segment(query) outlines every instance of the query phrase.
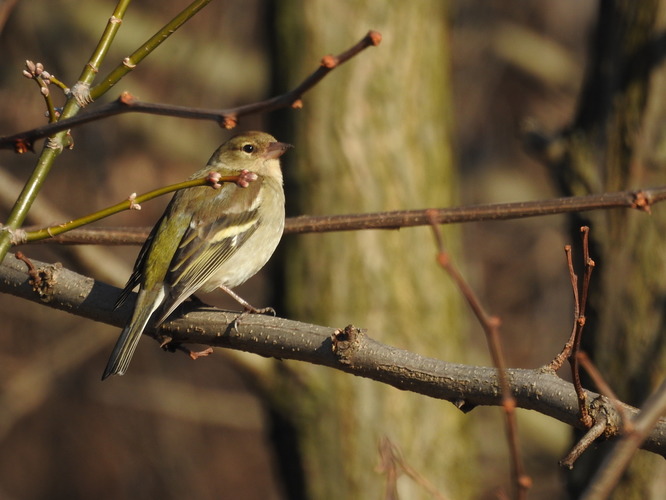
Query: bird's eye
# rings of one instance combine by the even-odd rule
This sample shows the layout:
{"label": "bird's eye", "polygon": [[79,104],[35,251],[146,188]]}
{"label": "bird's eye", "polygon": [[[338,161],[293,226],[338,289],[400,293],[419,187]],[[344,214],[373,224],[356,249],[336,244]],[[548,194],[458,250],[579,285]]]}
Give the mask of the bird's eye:
{"label": "bird's eye", "polygon": [[242,146],[242,150],[247,153],[251,153],[254,152],[255,148],[254,145],[250,144],[246,144]]}

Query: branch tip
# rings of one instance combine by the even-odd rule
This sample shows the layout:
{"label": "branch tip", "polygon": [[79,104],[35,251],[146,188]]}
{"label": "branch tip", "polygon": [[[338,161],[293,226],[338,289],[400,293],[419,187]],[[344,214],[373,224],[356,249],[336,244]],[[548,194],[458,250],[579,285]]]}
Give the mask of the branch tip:
{"label": "branch tip", "polygon": [[164,350],[171,350],[173,353],[173,350],[170,345],[172,343],[173,339],[173,338],[169,336],[163,335],[161,338],[159,347]]}
{"label": "branch tip", "polygon": [[382,39],[382,36],[380,32],[372,30],[370,30],[366,36],[370,41],[373,46],[377,46],[381,43]]}
{"label": "branch tip", "polygon": [[533,485],[533,482],[530,476],[526,475],[521,475],[518,481],[521,488],[526,489],[531,489]]}

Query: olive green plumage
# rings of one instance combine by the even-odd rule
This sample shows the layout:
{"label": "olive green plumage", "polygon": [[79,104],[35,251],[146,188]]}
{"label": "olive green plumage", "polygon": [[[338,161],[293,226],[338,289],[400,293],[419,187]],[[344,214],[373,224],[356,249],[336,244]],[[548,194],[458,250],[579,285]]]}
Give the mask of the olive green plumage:
{"label": "olive green plumage", "polygon": [[114,374],[123,375],[127,369],[142,333],[149,323],[154,327],[158,326],[185,300],[198,290],[208,292],[220,287],[227,290],[241,284],[259,271],[272,255],[281,237],[284,226],[284,196],[279,157],[290,147],[264,132],[248,132],[232,138],[217,149],[204,168],[190,178],[201,178],[215,171],[223,176],[236,175],[245,170],[255,173],[258,177],[245,187],[232,183],[224,183],[220,189],[198,187],[178,191],[151,232],[139,254],[132,274],[116,305],[120,306],[136,286],[140,287],[132,318],[119,337],[104,372],[102,379]]}

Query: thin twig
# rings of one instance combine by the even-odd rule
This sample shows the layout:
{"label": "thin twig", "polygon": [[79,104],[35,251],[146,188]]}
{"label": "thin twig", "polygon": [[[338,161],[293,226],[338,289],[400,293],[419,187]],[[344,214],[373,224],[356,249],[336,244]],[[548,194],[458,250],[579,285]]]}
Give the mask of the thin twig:
{"label": "thin twig", "polygon": [[[123,59],[106,77],[102,78],[100,83],[90,90],[90,99],[94,100],[104,94],[112,87],[120,81],[125,75],[131,71],[145,58],[149,55],[162,43],[172,35],[184,24],[208,4],[212,0],[194,0],[174,17],[151,37],[139,47],[129,56]],[[96,72],[99,67],[96,61],[92,61],[91,66]]]}
{"label": "thin twig", "polygon": [[560,369],[565,360],[569,360],[571,368],[573,383],[578,397],[579,407],[581,414],[581,421],[588,429],[593,423],[586,404],[586,396],[580,380],[579,363],[578,355],[583,331],[586,321],[585,313],[592,270],[595,264],[589,255],[589,227],[581,226],[583,249],[583,257],[585,268],[582,286],[580,292],[578,278],[575,272],[572,257],[572,250],[570,245],[565,245],[565,251],[574,301],[574,320],[571,334],[560,353],[547,365],[547,369],[555,371]]}
{"label": "thin twig", "polygon": [[371,30],[365,37],[352,47],[337,56],[325,56],[322,60],[320,67],[304,80],[300,85],[284,94],[262,101],[223,110],[215,110],[142,102],[137,100],[128,93],[124,93],[115,101],[98,107],[94,110],[79,114],[73,117],[17,134],[0,138],[0,149],[13,149],[18,152],[32,150],[35,141],[59,131],[70,129],[83,124],[125,112],[137,112],[186,118],[212,120],[227,128],[233,128],[240,117],[261,112],[267,112],[286,107],[302,107],[301,96],[313,87],[335,68],[347,61],[368,47],[379,45],[382,36],[377,32]]}
{"label": "thin twig", "polygon": [[109,18],[98,43],[87,63],[84,67],[77,81],[82,83],[89,88],[97,74],[102,63],[105,59],[116,35],[120,28],[125,14],[132,0],[119,0],[112,14]]}
{"label": "thin twig", "polygon": [[572,257],[572,250],[571,245],[565,245],[564,249],[566,257],[569,276],[573,294],[574,313],[573,318],[574,318],[571,333],[561,352],[547,365],[547,369],[554,371],[558,371],[571,354],[578,326],[577,320],[579,315],[580,308],[578,294],[578,279],[574,269]]}
{"label": "thin twig", "polygon": [[511,467],[517,500],[527,498],[527,492],[532,484],[531,478],[526,474],[520,451],[515,413],[516,405],[516,400],[511,391],[511,387],[507,375],[499,334],[500,318],[488,315],[484,310],[479,299],[452,262],[444,247],[442,235],[436,219],[436,212],[431,214],[431,224],[438,250],[437,261],[453,280],[470,306],[482,327],[485,333],[493,363],[496,368],[502,397],[502,407],[504,411],[507,436],[511,454]]}
{"label": "thin twig", "polygon": [[591,444],[605,432],[608,421],[602,414],[599,414],[594,423],[580,440],[576,444],[570,452],[564,459],[560,461],[560,465],[569,469],[573,469],[573,465],[583,452],[588,449]]}
{"label": "thin twig", "polygon": [[[32,204],[41,190],[56,159],[65,147],[71,146],[71,138],[68,129],[63,129],[51,133],[40,154],[32,173],[18,197],[5,223],[6,227],[9,231],[0,232],[0,259],[3,259],[11,246],[11,231],[17,230],[24,222]],[[63,108],[58,121],[55,125],[64,122],[77,115],[82,107],[88,102],[89,96],[88,90],[96,75],[97,69],[108,53],[111,44],[118,30],[130,0],[119,0],[107,24],[106,28],[91,57],[82,70],[78,80],[71,90],[70,96]],[[33,148],[32,142],[20,139],[14,142],[15,151],[24,152]]]}
{"label": "thin twig", "polygon": [[127,210],[140,210],[140,204],[144,202],[177,190],[201,186],[212,185],[214,188],[219,186],[219,182],[240,182],[242,175],[222,176],[213,177],[209,174],[208,176],[175,184],[154,190],[140,195],[132,194],[125,200],[110,207],[71,221],[50,227],[32,231],[27,231],[20,233],[21,241],[14,241],[13,244],[17,244],[48,239],[61,234],[121,212]]}
{"label": "thin twig", "polygon": [[[438,224],[446,224],[495,220],[507,220],[612,208],[637,208],[645,211],[645,207],[636,205],[636,198],[649,199],[651,204],[666,200],[666,186],[634,191],[629,191],[528,202],[517,202],[479,205],[447,208],[409,210],[341,215],[311,216],[300,216],[287,219],[285,227],[285,234],[295,234],[376,229],[394,229],[430,225],[431,217],[435,218]],[[74,231],[50,241],[66,244],[102,244],[111,245],[130,244],[141,245],[149,232],[150,228],[132,228],[128,235],[128,228],[111,228],[97,229],[91,228]]]}
{"label": "thin twig", "polygon": [[589,255],[589,227],[583,225],[580,230],[582,234],[584,269],[583,283],[581,291],[578,297],[577,316],[576,314],[574,337],[570,354],[568,358],[570,363],[574,388],[575,388],[578,398],[582,423],[588,427],[592,426],[594,421],[590,415],[587,406],[586,394],[581,382],[577,355],[579,351],[582,338],[582,334],[586,321],[585,313],[591,276],[595,264]]}

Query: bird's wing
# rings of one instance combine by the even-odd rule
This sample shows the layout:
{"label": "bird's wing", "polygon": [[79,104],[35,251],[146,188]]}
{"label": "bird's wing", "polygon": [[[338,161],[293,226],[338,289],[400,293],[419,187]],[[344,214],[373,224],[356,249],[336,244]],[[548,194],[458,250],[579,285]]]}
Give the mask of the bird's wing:
{"label": "bird's wing", "polygon": [[[214,192],[210,187],[195,188],[179,191],[173,197],[163,215],[151,232],[139,253],[133,272],[116,303],[116,307],[121,306],[137,285],[150,288],[164,283],[168,285],[168,292],[161,305],[161,311],[165,311],[160,322],[178,305],[201,287],[247,239],[256,229],[259,222],[258,206],[262,181],[261,177],[243,189],[229,182]],[[211,191],[201,198],[203,188]],[[153,247],[160,249],[157,253]]]}
{"label": "bird's wing", "polygon": [[172,296],[188,296],[197,291],[243,244],[256,230],[260,221],[258,209],[261,183],[261,178],[242,189],[234,185],[229,185],[222,187],[228,191],[220,196],[215,196],[203,207],[197,207],[180,241],[169,266],[165,281],[170,287]]}
{"label": "bird's wing", "polygon": [[139,253],[134,265],[133,271],[128,280],[124,288],[118,298],[114,306],[114,309],[119,308],[127,299],[133,290],[141,283],[143,270],[148,252],[155,239],[155,236],[166,215],[166,210],[165,213],[155,225],[143,245]]}

